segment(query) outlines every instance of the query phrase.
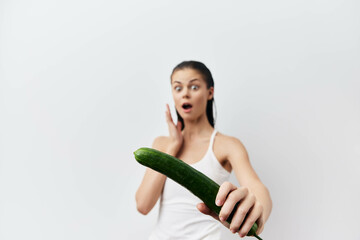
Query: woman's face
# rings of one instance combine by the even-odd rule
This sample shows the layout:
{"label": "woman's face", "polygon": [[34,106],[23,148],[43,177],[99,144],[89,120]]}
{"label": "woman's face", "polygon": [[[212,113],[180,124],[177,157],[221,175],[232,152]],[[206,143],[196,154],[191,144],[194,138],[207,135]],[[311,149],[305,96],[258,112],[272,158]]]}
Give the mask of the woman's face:
{"label": "woman's face", "polygon": [[208,89],[205,81],[200,73],[196,70],[189,68],[184,69],[175,71],[172,76],[171,82],[172,88],[173,99],[174,99],[176,109],[180,115],[184,120],[194,120],[198,118],[203,114],[206,114],[206,107],[207,101],[212,99],[214,90],[213,86]]}

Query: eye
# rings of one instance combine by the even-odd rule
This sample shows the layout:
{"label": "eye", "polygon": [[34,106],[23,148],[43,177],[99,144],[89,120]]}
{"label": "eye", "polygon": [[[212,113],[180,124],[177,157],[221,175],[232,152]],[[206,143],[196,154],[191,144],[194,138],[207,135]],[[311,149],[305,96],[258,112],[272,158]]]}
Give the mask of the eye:
{"label": "eye", "polygon": [[192,85],[191,88],[192,90],[196,90],[199,89],[199,86],[195,85]]}
{"label": "eye", "polygon": [[175,86],[174,90],[176,91],[180,91],[181,89],[181,87],[179,86]]}

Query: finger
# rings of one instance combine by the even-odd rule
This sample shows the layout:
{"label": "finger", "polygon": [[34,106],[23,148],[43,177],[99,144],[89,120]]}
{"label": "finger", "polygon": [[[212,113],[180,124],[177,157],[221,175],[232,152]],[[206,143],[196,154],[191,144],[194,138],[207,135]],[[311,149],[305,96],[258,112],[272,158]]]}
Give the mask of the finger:
{"label": "finger", "polygon": [[[218,215],[209,208],[203,203],[201,203],[197,204],[197,206],[198,210],[204,214],[209,215],[215,219],[219,221],[219,219]],[[225,227],[229,228],[229,226],[230,224],[226,222],[222,222],[222,223]]]}
{"label": "finger", "polygon": [[171,116],[169,116],[169,111],[168,104],[166,104],[166,108],[165,113],[167,123],[169,121]]}
{"label": "finger", "polygon": [[236,204],[246,197],[246,193],[248,193],[242,189],[238,189],[231,192],[226,199],[220,211],[219,216],[220,220],[227,220],[234,209]]}
{"label": "finger", "polygon": [[243,237],[247,235],[247,234],[250,230],[253,225],[259,218],[262,213],[263,209],[259,205],[255,205],[251,210],[247,217],[246,218],[244,223],[239,232],[240,237]]}
{"label": "finger", "polygon": [[169,107],[167,103],[166,105],[166,111],[165,109],[166,121],[168,122],[172,120]]}
{"label": "finger", "polygon": [[221,208],[219,215],[220,220],[225,221],[225,220],[230,221],[229,217],[233,211],[236,211],[236,204],[240,203],[240,202],[245,196],[242,191],[237,191],[235,190],[230,193],[226,199],[224,204]]}
{"label": "finger", "polygon": [[262,230],[263,232],[264,226],[264,220],[262,216],[263,216],[262,213],[257,221],[256,221],[258,226],[258,230],[256,231],[257,235],[261,234]]}
{"label": "finger", "polygon": [[248,194],[240,203],[232,219],[230,226],[230,230],[234,233],[238,231],[239,231],[240,227],[249,211],[254,205],[255,203],[255,196],[251,194]]}
{"label": "finger", "polygon": [[236,186],[235,186],[229,182],[224,182],[220,187],[216,197],[216,202],[215,202],[217,206],[222,206],[224,203],[229,193],[234,190],[237,189]]}
{"label": "finger", "polygon": [[167,110],[165,111],[166,115],[166,121],[169,127],[172,126],[170,127],[175,127],[175,125],[172,118],[168,104],[167,105]]}

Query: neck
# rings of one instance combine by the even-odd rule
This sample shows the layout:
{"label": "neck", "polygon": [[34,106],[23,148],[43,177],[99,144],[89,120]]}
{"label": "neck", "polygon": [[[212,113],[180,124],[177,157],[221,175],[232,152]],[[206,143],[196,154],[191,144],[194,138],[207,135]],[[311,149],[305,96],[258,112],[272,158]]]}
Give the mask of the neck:
{"label": "neck", "polygon": [[184,130],[183,131],[183,135],[185,139],[191,139],[195,137],[198,137],[207,136],[212,133],[214,129],[210,124],[208,120],[206,115],[202,115],[202,116],[195,120],[190,121],[188,120],[184,120],[185,126]]}

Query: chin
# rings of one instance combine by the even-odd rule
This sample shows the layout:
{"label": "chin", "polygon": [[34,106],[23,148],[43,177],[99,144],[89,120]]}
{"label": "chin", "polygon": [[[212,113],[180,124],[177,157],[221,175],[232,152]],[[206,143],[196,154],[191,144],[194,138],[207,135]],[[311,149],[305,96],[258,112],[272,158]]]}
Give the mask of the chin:
{"label": "chin", "polygon": [[180,115],[183,119],[185,121],[193,121],[199,118],[199,117],[194,116],[196,115],[191,114],[187,114],[181,115],[180,113]]}

